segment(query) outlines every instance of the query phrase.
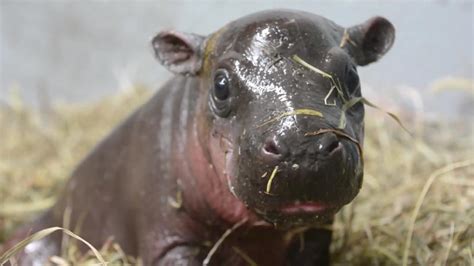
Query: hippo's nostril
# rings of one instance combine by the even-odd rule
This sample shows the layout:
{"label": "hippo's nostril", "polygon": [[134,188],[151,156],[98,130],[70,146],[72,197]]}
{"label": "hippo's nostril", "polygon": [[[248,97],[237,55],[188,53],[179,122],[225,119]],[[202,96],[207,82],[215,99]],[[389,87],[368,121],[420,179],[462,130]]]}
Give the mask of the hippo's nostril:
{"label": "hippo's nostril", "polygon": [[319,141],[318,146],[319,153],[324,154],[330,154],[334,151],[340,147],[340,143],[336,135],[331,133],[327,133],[323,135],[322,136]]}
{"label": "hippo's nostril", "polygon": [[264,160],[269,163],[278,163],[285,155],[287,151],[285,145],[279,141],[277,137],[273,136],[266,139],[263,144],[261,148],[261,155]]}
{"label": "hippo's nostril", "polygon": [[278,148],[276,142],[272,139],[270,139],[266,141],[263,148],[266,153],[276,155],[280,155],[281,153],[280,149]]}
{"label": "hippo's nostril", "polygon": [[330,153],[331,152],[336,149],[339,145],[339,140],[338,142],[337,140],[333,142],[329,144],[330,145],[326,147],[326,152]]}

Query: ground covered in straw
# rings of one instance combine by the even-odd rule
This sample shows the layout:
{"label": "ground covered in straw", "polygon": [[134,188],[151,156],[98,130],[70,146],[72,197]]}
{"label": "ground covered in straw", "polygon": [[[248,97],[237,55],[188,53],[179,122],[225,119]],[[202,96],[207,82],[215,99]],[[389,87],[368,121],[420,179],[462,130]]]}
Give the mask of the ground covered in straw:
{"label": "ground covered in straw", "polygon": [[[414,136],[407,134],[391,120],[380,114],[368,113],[366,121],[366,138],[364,146],[365,164],[364,186],[358,198],[340,213],[334,226],[335,235],[332,249],[333,265],[473,265],[474,240],[474,167],[473,152],[474,144],[472,127],[461,123],[417,122],[407,124]],[[40,112],[25,107],[19,97],[12,97],[8,103],[0,108],[0,245],[15,228],[50,206],[73,168],[98,140],[104,136],[136,106],[148,98],[150,91],[138,88],[93,103],[77,105],[43,105]],[[52,264],[85,263],[94,260],[94,254],[80,255],[72,245],[63,256],[52,258]],[[109,241],[101,250],[106,260],[118,263],[133,263],[133,258],[126,258],[117,245]]]}

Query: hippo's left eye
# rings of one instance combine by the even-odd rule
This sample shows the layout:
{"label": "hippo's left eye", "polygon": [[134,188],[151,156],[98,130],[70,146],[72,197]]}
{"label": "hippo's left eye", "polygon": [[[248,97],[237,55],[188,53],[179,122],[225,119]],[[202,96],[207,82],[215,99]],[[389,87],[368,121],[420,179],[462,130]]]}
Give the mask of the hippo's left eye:
{"label": "hippo's left eye", "polygon": [[359,77],[356,69],[354,68],[349,68],[346,73],[346,84],[349,96],[350,95],[354,95],[357,91],[360,85]]}

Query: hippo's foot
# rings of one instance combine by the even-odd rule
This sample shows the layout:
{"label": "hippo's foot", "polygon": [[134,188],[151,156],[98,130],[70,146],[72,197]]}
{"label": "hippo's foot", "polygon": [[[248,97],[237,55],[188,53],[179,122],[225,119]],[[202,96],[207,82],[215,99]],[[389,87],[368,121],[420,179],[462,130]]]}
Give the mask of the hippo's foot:
{"label": "hippo's foot", "polygon": [[198,266],[202,265],[202,260],[200,251],[201,251],[199,247],[188,245],[184,246],[177,246],[169,250],[164,256],[157,259],[152,265],[163,266],[177,265],[184,266]]}
{"label": "hippo's foot", "polygon": [[320,229],[312,228],[305,231],[301,237],[295,237],[289,248],[287,258],[287,265],[311,266],[316,265],[320,266],[329,265],[330,260],[329,249],[331,241],[332,234],[331,230],[324,229]]}
{"label": "hippo's foot", "polygon": [[21,252],[18,258],[19,265],[47,265],[51,257],[59,254],[60,250],[60,244],[57,240],[55,236],[51,236],[32,242],[25,247],[24,251]]}
{"label": "hippo's foot", "polygon": [[[59,254],[61,246],[61,238],[62,234],[56,232],[43,238],[32,242],[26,245],[19,253],[12,257],[9,261],[18,265],[47,265],[51,257]],[[33,233],[49,227],[53,226],[52,218],[49,212],[47,212],[31,224],[24,226],[13,235],[10,240],[5,243],[3,247],[0,248],[0,255],[13,247],[21,241],[25,239]],[[9,263],[5,264],[9,266]]]}
{"label": "hippo's foot", "polygon": [[[23,250],[9,259],[6,265],[23,265],[27,266],[36,265],[47,265],[51,257],[60,254],[60,242],[56,236],[49,236],[42,239],[34,241],[26,245]],[[6,244],[8,249],[15,245]],[[22,240],[21,238],[18,242]],[[6,251],[7,249],[3,250]]]}

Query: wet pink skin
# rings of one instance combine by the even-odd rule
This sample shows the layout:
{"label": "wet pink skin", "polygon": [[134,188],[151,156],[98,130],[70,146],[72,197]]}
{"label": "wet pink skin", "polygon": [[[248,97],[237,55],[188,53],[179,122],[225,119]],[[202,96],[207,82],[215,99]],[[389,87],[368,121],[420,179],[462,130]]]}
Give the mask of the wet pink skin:
{"label": "wet pink skin", "polygon": [[287,205],[280,208],[280,211],[284,214],[291,215],[305,213],[320,214],[330,212],[331,212],[336,208],[333,206],[328,204],[317,202],[296,202],[293,204]]}

